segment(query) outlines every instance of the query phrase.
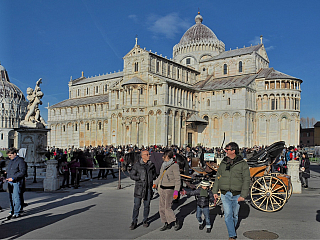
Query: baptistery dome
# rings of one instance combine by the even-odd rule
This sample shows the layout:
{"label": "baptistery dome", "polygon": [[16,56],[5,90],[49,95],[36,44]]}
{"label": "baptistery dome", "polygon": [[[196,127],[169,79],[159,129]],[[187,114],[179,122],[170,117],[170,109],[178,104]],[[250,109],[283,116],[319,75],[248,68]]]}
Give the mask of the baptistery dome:
{"label": "baptistery dome", "polygon": [[173,56],[174,60],[180,63],[191,66],[197,69],[198,64],[201,59],[215,56],[225,51],[225,46],[223,42],[219,40],[213,31],[202,23],[203,19],[199,12],[195,19],[196,24],[189,28],[184,34],[181,39],[179,43],[174,46],[173,51]]}
{"label": "baptistery dome", "polygon": [[9,81],[8,73],[7,72],[5,68],[1,65],[0,66],[1,79],[0,84],[0,100],[2,104],[4,101],[8,102],[12,101],[12,100],[16,102],[25,101],[25,98],[21,90],[15,85]]}
{"label": "baptistery dome", "polygon": [[21,90],[17,86],[10,82],[6,69],[0,64],[0,105],[1,109],[0,114],[0,148],[7,148],[13,146],[13,128],[17,128],[20,126],[20,122],[24,119],[26,113],[26,109],[28,104]]}

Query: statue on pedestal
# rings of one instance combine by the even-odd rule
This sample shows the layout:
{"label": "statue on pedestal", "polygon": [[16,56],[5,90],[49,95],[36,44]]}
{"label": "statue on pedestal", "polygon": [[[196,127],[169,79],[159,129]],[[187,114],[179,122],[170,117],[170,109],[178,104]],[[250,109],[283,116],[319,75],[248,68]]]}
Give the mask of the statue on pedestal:
{"label": "statue on pedestal", "polygon": [[44,94],[41,90],[40,85],[42,83],[42,79],[40,78],[36,83],[36,85],[34,91],[31,87],[27,88],[27,98],[29,101],[29,105],[28,103],[27,110],[28,110],[24,120],[20,123],[21,127],[42,128],[43,128],[47,125],[44,120],[40,115],[39,104],[42,105],[42,101],[41,100]]}

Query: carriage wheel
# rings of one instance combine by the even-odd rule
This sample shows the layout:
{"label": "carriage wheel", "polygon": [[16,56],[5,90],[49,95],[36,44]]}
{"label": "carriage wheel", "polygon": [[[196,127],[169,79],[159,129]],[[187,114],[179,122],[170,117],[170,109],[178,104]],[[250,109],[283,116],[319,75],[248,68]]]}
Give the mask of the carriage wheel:
{"label": "carriage wheel", "polygon": [[279,210],[283,207],[287,200],[288,192],[286,186],[278,177],[270,176],[265,176],[261,177],[254,181],[251,187],[251,204],[256,208],[262,211],[269,212],[274,212]]}
{"label": "carriage wheel", "polygon": [[[291,181],[289,181],[289,185],[288,186],[286,185],[288,193],[287,200],[288,201],[292,194],[292,189],[293,189]],[[276,177],[282,173],[271,173],[271,175]]]}

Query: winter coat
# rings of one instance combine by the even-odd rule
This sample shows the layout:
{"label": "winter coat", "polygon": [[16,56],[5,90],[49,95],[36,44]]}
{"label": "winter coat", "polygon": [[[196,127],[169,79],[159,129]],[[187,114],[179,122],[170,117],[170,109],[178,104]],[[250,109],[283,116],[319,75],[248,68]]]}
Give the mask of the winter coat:
{"label": "winter coat", "polygon": [[148,190],[152,192],[153,181],[156,177],[156,172],[155,165],[150,161],[149,160],[146,164],[141,160],[137,162],[133,165],[132,171],[131,169],[130,174],[130,178],[135,181],[134,197],[145,199],[145,197],[147,197]]}
{"label": "winter coat", "polygon": [[10,160],[7,166],[6,170],[7,174],[7,178],[13,178],[13,182],[22,182],[24,178],[26,175],[26,164],[23,159],[18,156],[11,160]]}
{"label": "winter coat", "polygon": [[305,178],[310,178],[310,163],[309,158],[302,158],[300,164],[300,170],[303,166],[305,169],[305,170],[301,172],[302,177]]}
{"label": "winter coat", "polygon": [[202,190],[201,185],[198,189],[188,192],[187,191],[187,196],[195,196],[197,201],[197,205],[202,208],[205,207],[209,207],[209,202],[214,202],[214,197],[212,191],[209,189],[207,189],[208,195],[208,197],[200,196],[201,188]]}
{"label": "winter coat", "polygon": [[225,157],[220,164],[216,176],[212,192],[216,195],[220,188],[222,195],[229,191],[232,192],[233,196],[240,194],[241,197],[246,198],[249,192],[250,182],[250,174],[249,167],[246,161],[238,154],[234,160],[233,159],[233,164],[230,166],[230,170],[226,170],[228,157]]}
{"label": "winter coat", "polygon": [[180,183],[180,178],[179,165],[176,163],[174,163],[166,167],[166,169],[164,169],[164,164],[162,164],[159,175],[155,182],[156,186],[164,187],[165,188],[171,187],[175,190],[178,191],[180,190],[181,181]]}

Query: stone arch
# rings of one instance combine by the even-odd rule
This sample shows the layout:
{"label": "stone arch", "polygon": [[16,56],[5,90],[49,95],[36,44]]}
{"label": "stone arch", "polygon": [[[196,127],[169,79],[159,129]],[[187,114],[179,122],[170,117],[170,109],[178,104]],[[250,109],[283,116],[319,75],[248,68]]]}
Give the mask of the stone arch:
{"label": "stone arch", "polygon": [[233,114],[233,118],[238,120],[239,118],[240,120],[241,114],[238,112],[236,112]]}
{"label": "stone arch", "polygon": [[156,113],[157,115],[161,115],[162,112],[159,108]]}
{"label": "stone arch", "polygon": [[154,111],[152,110],[150,110],[148,114],[148,115],[152,115],[150,116],[154,115]]}

